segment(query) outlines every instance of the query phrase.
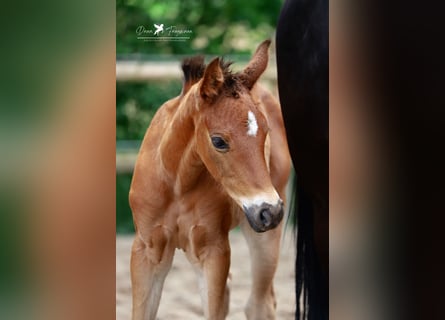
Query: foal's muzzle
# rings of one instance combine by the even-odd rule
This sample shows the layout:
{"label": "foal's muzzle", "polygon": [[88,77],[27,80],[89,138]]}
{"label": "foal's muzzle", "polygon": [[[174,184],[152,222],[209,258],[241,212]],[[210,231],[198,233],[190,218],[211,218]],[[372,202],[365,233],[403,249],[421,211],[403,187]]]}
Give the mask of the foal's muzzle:
{"label": "foal's muzzle", "polygon": [[273,205],[264,202],[260,205],[253,205],[249,207],[243,207],[244,212],[250,225],[254,231],[259,232],[264,232],[271,229],[275,228],[281,221],[283,217],[284,212],[283,205],[283,201],[280,199],[277,204]]}

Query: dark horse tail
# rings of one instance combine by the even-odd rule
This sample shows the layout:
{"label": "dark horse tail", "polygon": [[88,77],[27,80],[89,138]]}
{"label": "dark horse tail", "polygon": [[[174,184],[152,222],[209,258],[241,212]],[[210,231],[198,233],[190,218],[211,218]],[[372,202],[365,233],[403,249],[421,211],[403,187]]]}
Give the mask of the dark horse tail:
{"label": "dark horse tail", "polygon": [[296,281],[295,286],[297,301],[295,319],[300,320],[308,319],[311,320],[317,320],[328,319],[328,312],[329,308],[328,295],[327,280],[318,257],[314,239],[314,204],[311,198],[297,181],[297,177],[295,176],[291,187],[293,188],[291,204],[292,216],[294,220],[294,225],[298,225],[297,229],[297,254],[295,267],[296,271]]}
{"label": "dark horse tail", "polygon": [[288,141],[289,149],[298,181],[294,180],[293,205],[290,212],[296,220],[297,236],[296,285],[297,310],[295,316],[296,320],[319,320],[328,319],[328,242],[329,134],[328,126],[329,120],[329,89],[328,8],[329,4],[328,0],[286,0],[282,8],[277,27],[276,44],[279,95]]}

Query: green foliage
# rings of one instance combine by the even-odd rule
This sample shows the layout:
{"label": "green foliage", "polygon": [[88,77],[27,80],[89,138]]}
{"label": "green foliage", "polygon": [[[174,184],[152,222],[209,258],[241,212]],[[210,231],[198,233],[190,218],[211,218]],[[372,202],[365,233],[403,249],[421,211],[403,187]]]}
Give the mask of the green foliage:
{"label": "green foliage", "polygon": [[116,178],[116,231],[119,233],[134,233],[134,228],[133,221],[131,211],[129,206],[128,197],[130,185],[131,184],[132,174],[119,174]]}
{"label": "green foliage", "polygon": [[[250,53],[262,40],[272,37],[283,0],[279,1],[246,0],[234,0],[228,1],[218,0],[117,0],[117,55],[128,54],[189,54],[194,53],[221,54]],[[148,29],[153,27],[153,23],[161,23],[189,29],[193,31],[190,43],[170,41],[162,42],[144,42],[136,38],[136,27],[143,25]]]}
{"label": "green foliage", "polygon": [[151,120],[156,111],[163,103],[179,94],[181,90],[181,83],[179,78],[178,81],[169,81],[138,83],[119,83],[116,87],[116,101],[117,105],[116,116],[116,134],[118,140],[137,140],[142,139]]}
{"label": "green foliage", "polygon": [[32,272],[35,270],[31,267],[30,256],[30,242],[31,238],[26,237],[31,234],[31,227],[35,218],[27,216],[28,208],[27,204],[30,196],[16,177],[15,179],[5,179],[0,181],[0,299],[1,303],[0,314],[4,312],[3,307],[12,307],[16,309],[18,305],[22,306],[24,296],[30,288],[29,285],[33,282]]}

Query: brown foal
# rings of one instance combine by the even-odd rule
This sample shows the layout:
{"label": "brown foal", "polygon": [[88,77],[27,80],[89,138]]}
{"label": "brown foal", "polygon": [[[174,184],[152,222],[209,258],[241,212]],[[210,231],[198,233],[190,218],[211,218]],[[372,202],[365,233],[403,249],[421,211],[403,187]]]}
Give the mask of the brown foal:
{"label": "brown foal", "polygon": [[205,318],[214,320],[225,319],[229,309],[229,294],[228,279],[230,259],[229,231],[239,224],[249,246],[251,259],[252,289],[245,311],[248,319],[275,319],[276,304],[273,287],[273,280],[279,257],[285,189],[290,171],[290,159],[279,102],[256,82],[267,66],[270,41],[266,40],[258,48],[246,68],[242,72],[232,73],[229,69],[230,64],[217,58],[205,66],[201,57],[195,57],[184,61],[182,65],[185,80],[181,95],[166,102],[155,115],[146,133],[136,163],[129,197],[136,229],[131,258],[131,273],[133,296],[133,320],[155,320],[165,278],[170,269],[176,247],[182,249],[199,275],[200,291]]}

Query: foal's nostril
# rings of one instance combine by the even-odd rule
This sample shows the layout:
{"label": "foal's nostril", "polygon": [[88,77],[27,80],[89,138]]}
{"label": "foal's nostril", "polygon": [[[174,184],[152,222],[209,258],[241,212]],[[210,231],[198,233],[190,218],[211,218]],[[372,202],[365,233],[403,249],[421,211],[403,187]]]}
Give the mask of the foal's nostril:
{"label": "foal's nostril", "polygon": [[260,217],[261,221],[265,227],[268,227],[272,222],[272,218],[271,211],[268,209],[262,209],[260,212]]}
{"label": "foal's nostril", "polygon": [[243,206],[243,209],[249,223],[253,230],[259,233],[265,232],[278,226],[282,219],[283,215],[283,202],[279,199],[275,205],[265,202],[260,205]]}

